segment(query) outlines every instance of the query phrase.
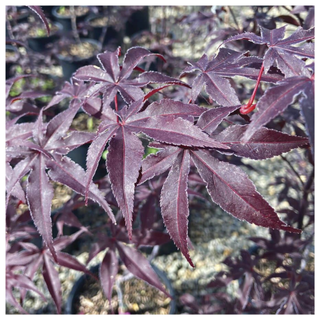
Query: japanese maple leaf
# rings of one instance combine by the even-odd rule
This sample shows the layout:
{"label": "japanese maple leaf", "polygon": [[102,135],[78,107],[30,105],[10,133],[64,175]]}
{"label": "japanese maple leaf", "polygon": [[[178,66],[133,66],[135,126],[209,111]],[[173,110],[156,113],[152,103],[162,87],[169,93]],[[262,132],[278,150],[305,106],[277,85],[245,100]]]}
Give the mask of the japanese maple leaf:
{"label": "japanese maple leaf", "polygon": [[[61,284],[59,278],[59,274],[55,267],[55,264],[52,258],[52,255],[46,246],[40,248],[30,242],[20,242],[21,247],[25,250],[6,254],[6,263],[7,267],[14,266],[19,266],[23,267],[23,273],[28,279],[32,279],[39,268],[41,268],[43,277],[50,294],[53,299],[57,309],[58,313],[61,313],[62,299]],[[89,270],[74,257],[62,251],[65,248],[78,238],[83,231],[81,230],[69,236],[62,236],[54,240],[53,243],[56,250],[56,261],[62,266],[89,274],[89,275],[94,276]],[[22,301],[25,295],[25,289],[29,289],[22,286],[21,293]]]}
{"label": "japanese maple leaf", "polygon": [[[235,91],[231,86],[228,79],[225,78],[237,75],[243,76],[252,79],[257,79],[259,71],[258,69],[251,67],[246,67],[252,64],[261,64],[262,60],[257,57],[246,57],[244,53],[237,52],[226,48],[221,48],[211,61],[205,53],[197,62],[193,63],[189,62],[190,66],[186,67],[180,76],[181,77],[188,73],[196,71],[201,71],[192,82],[192,101],[195,101],[204,86],[206,91],[212,99],[222,106],[230,106],[239,105],[240,103]],[[267,74],[263,80],[269,82],[275,82],[281,79],[281,76],[274,74]]]}
{"label": "japanese maple leaf", "polygon": [[[32,218],[38,230],[49,249],[55,259],[57,258],[52,241],[51,216],[51,202],[53,198],[53,187],[50,182],[50,180],[62,183],[71,188],[76,192],[84,195],[86,187],[83,183],[84,170],[80,166],[64,155],[73,149],[92,140],[92,134],[74,132],[68,137],[66,135],[76,112],[79,108],[71,106],[70,108],[60,113],[44,125],[42,118],[42,109],[32,131],[32,139],[26,139],[30,137],[30,132],[26,128],[27,134],[24,139],[19,138],[7,140],[7,152],[10,156],[8,162],[15,158],[21,159],[10,172],[10,181],[9,179],[6,186],[7,194],[7,205],[11,195],[16,194],[19,181],[26,175],[28,175],[26,190],[26,197]],[[108,214],[113,221],[115,221],[113,214],[108,204],[96,186],[91,183],[87,191],[87,197],[99,203]]]}
{"label": "japanese maple leaf", "polygon": [[[246,174],[237,166],[220,161],[208,152],[191,146],[185,147],[165,145],[158,145],[163,148],[155,154],[151,154],[143,160],[141,173],[138,184],[142,184],[146,181],[169,170],[168,176],[162,187],[160,203],[163,220],[168,232],[176,245],[193,267],[188,248],[188,220],[189,210],[187,188],[191,160],[196,167],[201,178],[205,183],[212,200],[227,212],[237,218],[260,226],[296,232],[300,231],[287,225],[279,219],[273,208],[264,200]],[[260,159],[268,158],[307,143],[305,138],[291,136],[267,129],[261,129],[258,135],[243,146],[239,141],[241,136],[245,130],[245,126],[233,125],[215,136],[219,141],[227,144],[231,149],[219,151]],[[210,132],[215,129],[227,114],[233,111],[238,107],[223,107],[206,111],[200,116],[198,122],[201,128],[206,128]],[[274,139],[280,145],[274,147]],[[210,117],[204,115],[210,112]],[[223,109],[228,109],[223,113]]]}
{"label": "japanese maple leaf", "polygon": [[199,128],[193,124],[193,117],[198,116],[206,110],[193,104],[185,104],[181,102],[165,99],[158,102],[151,103],[144,111],[139,112],[144,105],[143,98],[126,107],[116,114],[110,107],[106,108],[103,114],[105,118],[98,127],[97,134],[88,150],[87,159],[86,183],[88,187],[92,183],[92,179],[96,170],[102,154],[109,141],[107,160],[106,162],[112,189],[114,195],[125,219],[130,239],[132,236],[132,218],[135,184],[137,181],[144,153],[144,148],[140,139],[137,134],[141,132],[155,140],[175,145],[204,147],[215,148],[227,148],[221,143],[217,143],[206,134]]}
{"label": "japanese maple leaf", "polygon": [[84,81],[94,81],[98,83],[88,90],[87,97],[90,97],[99,92],[103,92],[103,107],[104,109],[108,107],[112,101],[116,101],[117,93],[119,92],[126,103],[129,104],[145,96],[141,88],[153,83],[159,83],[185,85],[187,85],[181,81],[157,72],[149,71],[144,72],[134,79],[129,79],[129,78],[133,71],[142,60],[142,59],[151,55],[155,55],[163,59],[164,59],[161,55],[152,53],[148,50],[140,47],[132,47],[125,54],[122,65],[120,67],[119,62],[120,48],[113,52],[107,51],[97,55],[98,59],[103,69],[92,65],[82,67],[77,70],[74,75],[74,78]]}
{"label": "japanese maple leaf", "polygon": [[263,63],[265,74],[275,62],[277,66],[287,77],[298,76],[309,76],[309,73],[305,66],[305,62],[298,58],[299,57],[314,58],[314,47],[313,43],[309,43],[299,46],[293,46],[299,43],[314,39],[314,28],[305,31],[302,27],[297,28],[289,37],[285,38],[286,26],[273,30],[270,30],[260,26],[261,36],[255,34],[250,32],[246,32],[229,38],[223,43],[244,39],[260,45],[266,44],[268,48],[263,57]]}

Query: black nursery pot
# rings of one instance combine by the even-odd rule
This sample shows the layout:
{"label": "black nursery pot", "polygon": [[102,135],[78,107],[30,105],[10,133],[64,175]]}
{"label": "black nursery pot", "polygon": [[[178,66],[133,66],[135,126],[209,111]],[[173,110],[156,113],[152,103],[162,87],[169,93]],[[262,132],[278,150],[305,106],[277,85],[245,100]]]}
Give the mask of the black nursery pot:
{"label": "black nursery pot", "polygon": [[80,40],[84,43],[88,43],[94,46],[95,48],[94,53],[90,56],[85,58],[77,57],[78,56],[64,55],[60,53],[63,51],[63,46],[61,49],[60,47],[60,52],[57,56],[57,57],[62,68],[63,73],[63,77],[65,80],[69,80],[77,69],[83,66],[90,64],[96,59],[96,55],[98,54],[101,49],[101,46],[99,42],[93,39],[82,39]]}
{"label": "black nursery pot", "polygon": [[53,26],[56,30],[48,35],[50,36],[45,35],[40,37],[31,37],[27,39],[29,47],[34,51],[37,52],[43,52],[47,50],[51,44],[52,44],[59,39],[59,35],[63,28],[61,24],[57,22],[56,22],[52,24]]}
{"label": "black nursery pot", "polygon": [[[83,275],[76,281],[68,297],[65,308],[65,314],[78,314],[78,311],[76,307],[76,303],[78,302],[81,295],[84,289],[86,282],[90,279],[90,275]],[[170,305],[170,309],[169,314],[175,314],[176,310],[175,293],[170,281],[164,272],[160,270],[155,266],[151,264],[152,267],[164,285],[165,285],[166,289],[173,299],[171,300]],[[89,270],[93,273],[98,274],[99,272],[100,263]]]}
{"label": "black nursery pot", "polygon": [[[103,39],[102,43],[104,45],[108,44],[111,41],[115,41],[120,46],[122,41],[120,32],[116,31],[115,28],[108,23],[108,18],[102,15],[97,15],[99,16],[93,15],[95,16],[89,16],[86,20],[86,22],[88,26],[88,37],[94,39],[98,41],[102,40],[101,38],[103,33],[104,28],[107,28],[106,33]],[[94,23],[98,21],[102,21],[105,19],[106,20],[105,25],[103,21],[101,24]]]}
{"label": "black nursery pot", "polygon": [[[59,6],[52,8],[52,16],[54,20],[60,23],[63,27],[63,29],[65,32],[73,30],[72,29],[72,25],[71,18],[70,16],[66,16],[59,14],[59,10],[60,8]],[[89,9],[85,14],[76,16],[76,23],[83,22],[84,22],[87,17],[89,13]]]}

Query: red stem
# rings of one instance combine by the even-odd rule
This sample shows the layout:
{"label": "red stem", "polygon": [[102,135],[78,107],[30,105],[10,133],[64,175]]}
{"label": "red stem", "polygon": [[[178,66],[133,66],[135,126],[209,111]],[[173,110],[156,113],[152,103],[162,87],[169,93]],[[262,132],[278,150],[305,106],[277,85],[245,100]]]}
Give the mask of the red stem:
{"label": "red stem", "polygon": [[115,110],[118,111],[118,105],[117,96],[116,94],[114,99],[115,105]]}
{"label": "red stem", "polygon": [[252,94],[247,104],[242,106],[241,105],[240,112],[242,114],[247,114],[254,110],[256,106],[256,104],[253,104],[257,91],[259,86],[264,69],[263,63],[260,69],[257,81]]}

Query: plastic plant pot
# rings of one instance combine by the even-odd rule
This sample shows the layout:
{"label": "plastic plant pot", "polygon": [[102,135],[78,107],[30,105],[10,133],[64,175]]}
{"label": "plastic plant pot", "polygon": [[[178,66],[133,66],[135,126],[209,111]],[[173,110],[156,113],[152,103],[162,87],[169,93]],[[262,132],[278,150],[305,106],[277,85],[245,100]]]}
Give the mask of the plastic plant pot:
{"label": "plastic plant pot", "polygon": [[[94,16],[87,17],[86,22],[88,26],[88,37],[94,39],[98,41],[102,41],[103,45],[105,45],[114,40],[115,40],[120,46],[122,41],[121,37],[121,33],[115,30],[113,26],[109,24],[109,20],[107,16],[100,15],[96,16],[94,14]],[[104,28],[106,28],[105,32],[104,38],[103,36]]]}
{"label": "plastic plant pot", "polygon": [[81,67],[92,63],[101,49],[101,46],[99,42],[93,39],[89,39],[85,38],[87,39],[81,39],[81,43],[87,43],[91,45],[95,48],[91,56],[83,57],[75,55],[65,54],[64,51],[66,51],[66,47],[77,44],[74,41],[67,44],[66,44],[60,48],[60,53],[56,55],[62,68],[63,74],[63,76],[65,80],[69,80],[77,69]]}
{"label": "plastic plant pot", "polygon": [[[65,314],[79,314],[81,310],[77,310],[76,305],[80,298],[80,296],[83,292],[87,281],[90,279],[90,275],[83,275],[76,281],[68,297],[65,308]],[[167,290],[173,298],[170,303],[169,314],[175,314],[176,308],[175,293],[170,281],[164,272],[160,270],[155,266],[151,264],[152,267],[162,282],[165,286]],[[90,269],[92,273],[97,274],[99,273],[99,269],[100,265],[98,264]]]}
{"label": "plastic plant pot", "polygon": [[42,32],[38,37],[31,37],[27,39],[29,47],[34,51],[37,52],[43,52],[47,50],[49,46],[59,39],[59,35],[62,30],[63,30],[63,26],[59,23],[58,22],[54,22],[51,29],[52,31],[48,37],[44,29],[38,29],[41,31],[43,30],[43,34]]}

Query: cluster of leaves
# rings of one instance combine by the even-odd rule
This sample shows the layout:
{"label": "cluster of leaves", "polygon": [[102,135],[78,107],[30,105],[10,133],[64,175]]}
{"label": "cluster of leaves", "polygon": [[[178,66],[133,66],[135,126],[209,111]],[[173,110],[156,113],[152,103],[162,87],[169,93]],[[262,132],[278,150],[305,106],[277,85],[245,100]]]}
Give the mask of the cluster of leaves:
{"label": "cluster of leaves", "polygon": [[[196,174],[205,186],[213,202],[236,218],[263,227],[300,234],[304,225],[291,226],[280,219],[275,211],[259,193],[247,175],[240,167],[226,161],[230,155],[257,160],[272,158],[299,147],[314,149],[313,109],[314,105],[314,64],[308,60],[314,59],[314,27],[304,29],[300,26],[291,36],[285,37],[285,27],[269,30],[261,26],[261,35],[245,32],[227,39],[223,44],[245,39],[263,47],[265,51],[260,57],[228,48],[221,48],[211,59],[205,54],[197,61],[190,62],[178,79],[156,71],[145,71],[140,64],[152,55],[166,62],[165,57],[141,47],[130,47],[122,58],[120,46],[116,51],[106,51],[97,55],[100,66],[90,65],[79,68],[45,107],[38,108],[33,100],[44,94],[35,91],[25,92],[13,98],[9,95],[14,83],[23,76],[7,80],[7,100],[6,169],[7,245],[7,301],[23,312],[21,305],[14,298],[12,287],[19,287],[21,303],[25,297],[26,290],[38,291],[31,281],[37,269],[42,266],[44,280],[59,312],[62,304],[60,284],[53,263],[84,272],[91,273],[76,258],[61,251],[83,234],[92,234],[91,228],[83,227],[71,211],[76,207],[97,203],[107,214],[107,231],[93,243],[89,261],[101,251],[108,249],[100,267],[100,279],[107,298],[110,299],[115,276],[118,271],[118,256],[134,275],[166,293],[146,258],[139,252],[138,247],[160,245],[172,239],[192,267],[193,265],[189,252],[191,242],[188,235],[189,197],[188,180]],[[297,97],[306,126],[307,136],[292,135],[266,126],[295,101]],[[249,79],[269,85],[256,104],[257,110],[252,117],[247,116],[249,106],[243,108],[232,80],[235,75]],[[76,196],[62,207],[56,220],[59,233],[53,238],[51,205],[54,195],[53,182],[62,184],[73,190]],[[79,109],[100,122],[95,133],[70,129]],[[85,170],[68,156],[69,152],[90,143],[86,157]],[[173,86],[189,93],[181,99],[168,98],[150,101],[159,93]],[[98,182],[93,179],[105,150],[107,154],[106,165],[107,177]],[[63,234],[63,224],[80,228],[77,232],[69,236]],[[15,208],[21,203],[26,203],[29,209],[20,216],[16,217]],[[155,229],[159,204],[162,220],[166,229]],[[200,97],[206,93],[211,102],[210,107],[199,106]],[[37,231],[44,242],[39,247],[32,243]],[[60,111],[57,105],[65,99],[69,101],[66,110]],[[36,120],[31,122],[23,121],[31,114],[36,114]],[[146,157],[146,147],[159,149]],[[46,20],[38,7],[32,7],[41,17]],[[188,83],[180,79],[186,76],[194,78]],[[28,218],[32,218],[35,228],[28,223]],[[247,280],[252,284],[255,277],[251,275]],[[15,270],[23,271],[23,275],[16,275]],[[248,304],[242,300],[242,310]],[[250,266],[244,253],[245,265]]]}
{"label": "cluster of leaves", "polygon": [[[197,297],[187,293],[180,297],[180,301],[191,313],[202,314],[258,314],[314,314],[314,272],[306,267],[306,262],[309,258],[307,248],[312,241],[312,237],[302,240],[288,233],[281,235],[278,230],[272,230],[270,239],[259,237],[249,238],[257,244],[250,250],[241,250],[239,257],[227,257],[223,262],[229,271],[219,272],[207,286],[207,294]],[[238,289],[234,297],[224,289],[233,282],[238,282]]]}

